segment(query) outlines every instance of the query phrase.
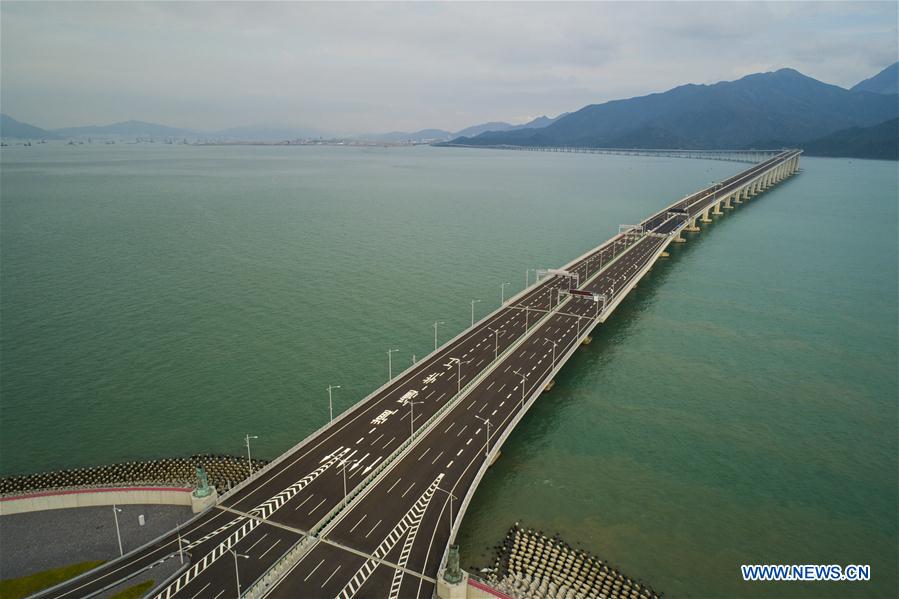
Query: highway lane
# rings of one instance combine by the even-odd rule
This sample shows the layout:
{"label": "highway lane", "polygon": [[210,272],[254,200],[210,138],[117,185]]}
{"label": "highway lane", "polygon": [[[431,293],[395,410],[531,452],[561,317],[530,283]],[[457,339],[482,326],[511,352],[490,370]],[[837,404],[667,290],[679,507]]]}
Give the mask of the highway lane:
{"label": "highway lane", "polygon": [[[539,381],[554,365],[551,346],[555,342],[555,356],[561,355],[578,339],[579,320],[576,316],[554,315],[534,332],[532,336],[487,377],[424,439],[361,500],[344,513],[326,536],[377,556],[387,543],[393,542],[389,555],[396,551],[403,537],[389,534],[389,524],[410,517],[411,502],[433,477],[438,477],[440,484],[459,497],[463,496],[474,478],[478,465],[485,457],[479,453],[488,443],[486,425],[482,418],[502,420],[492,423],[496,435],[515,414],[514,396],[520,385],[520,373]],[[306,596],[333,596],[334,578],[316,590],[316,572],[304,572],[309,564],[321,564],[322,571],[341,571],[347,586],[342,590],[362,596],[387,596],[384,590],[393,590],[395,596],[429,596],[431,586],[384,566],[376,567],[352,566],[361,560],[356,556],[346,564],[347,555],[320,544],[304,558],[291,574],[280,582],[273,593],[275,597]],[[586,289],[615,298],[668,241],[663,238],[650,236],[641,239],[623,258]],[[441,514],[446,513],[445,523],[424,521],[421,530],[432,530],[426,549],[418,539],[411,539],[414,548],[400,564],[434,576],[449,536],[448,500],[443,496]],[[698,214],[718,199],[699,192],[678,203],[692,215]],[[669,232],[683,225],[688,218],[676,216],[657,220],[657,229]],[[718,193],[727,193],[760,172],[758,168],[732,178]],[[591,316],[589,302],[580,300],[565,309],[568,313]],[[396,579],[410,578],[410,585],[396,587]],[[360,538],[366,520],[376,524]],[[483,429],[484,444],[475,440]],[[392,587],[385,586],[388,579],[392,579]]]}

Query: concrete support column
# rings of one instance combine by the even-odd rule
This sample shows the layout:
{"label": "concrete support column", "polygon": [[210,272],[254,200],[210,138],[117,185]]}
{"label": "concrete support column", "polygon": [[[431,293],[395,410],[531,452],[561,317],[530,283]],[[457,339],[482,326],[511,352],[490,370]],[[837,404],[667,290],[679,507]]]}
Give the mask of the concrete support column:
{"label": "concrete support column", "polygon": [[705,210],[702,214],[701,222],[705,223],[709,223],[712,222],[709,216],[710,211],[711,207],[710,207]]}
{"label": "concrete support column", "polygon": [[723,213],[721,209],[722,204],[727,200],[723,200],[718,202],[714,205],[714,211],[713,209],[712,214],[717,215],[722,215]]}
{"label": "concrete support column", "polygon": [[696,224],[696,220],[694,217],[692,220],[691,219],[685,228],[684,226],[684,230],[690,232],[697,232],[701,230],[699,228]]}

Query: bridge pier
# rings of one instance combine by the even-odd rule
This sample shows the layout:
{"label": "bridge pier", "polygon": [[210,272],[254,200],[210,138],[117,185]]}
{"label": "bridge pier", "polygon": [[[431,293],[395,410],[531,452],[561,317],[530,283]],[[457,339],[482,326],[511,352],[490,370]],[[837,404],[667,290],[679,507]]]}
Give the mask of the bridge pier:
{"label": "bridge pier", "polygon": [[683,230],[689,232],[699,232],[700,228],[696,225],[696,220],[694,217],[687,225]]}
{"label": "bridge pier", "polygon": [[711,223],[712,221],[709,217],[711,207],[708,207],[702,214],[700,221],[703,223]]}
{"label": "bridge pier", "polygon": [[723,203],[724,205],[725,200],[723,200],[716,203],[712,212],[712,214],[717,215],[721,215],[724,213],[720,210]]}

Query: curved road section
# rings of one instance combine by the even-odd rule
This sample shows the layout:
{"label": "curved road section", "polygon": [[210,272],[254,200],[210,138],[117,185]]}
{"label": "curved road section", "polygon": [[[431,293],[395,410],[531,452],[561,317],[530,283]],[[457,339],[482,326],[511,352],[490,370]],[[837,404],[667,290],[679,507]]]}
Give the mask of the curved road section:
{"label": "curved road section", "polygon": [[281,597],[431,597],[445,553],[478,482],[506,436],[590,331],[607,317],[682,230],[714,206],[737,194],[757,193],[797,171],[800,151],[787,150],[718,184],[681,199],[539,281],[393,379],[257,473],[184,526],[93,571],[41,593],[40,598],[90,597],[162,562],[185,559],[178,572],[154,590],[151,597],[218,598],[243,593]]}

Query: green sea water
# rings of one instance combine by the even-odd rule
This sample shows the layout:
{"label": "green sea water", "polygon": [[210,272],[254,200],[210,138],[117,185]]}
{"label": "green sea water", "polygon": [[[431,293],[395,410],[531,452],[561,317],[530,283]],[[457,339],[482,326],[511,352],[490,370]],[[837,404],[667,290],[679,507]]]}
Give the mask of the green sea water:
{"label": "green sea water", "polygon": [[[0,161],[0,475],[203,452],[241,453],[244,433],[256,434],[253,454],[271,459],[327,421],[327,385],[336,384],[335,409],[344,409],[385,381],[388,348],[396,348],[394,371],[432,350],[434,320],[444,341],[468,325],[471,298],[481,315],[498,306],[502,281],[508,294],[523,287],[526,268],[559,266],[665,204],[745,166],[726,162],[430,148],[103,146],[48,145],[4,148]],[[803,173],[704,228],[656,268],[568,366],[507,442],[472,503],[462,527],[463,565],[490,565],[493,546],[515,520],[566,537],[672,597],[895,597],[899,582],[899,470],[897,466],[897,168],[892,162],[802,158]],[[741,563],[872,564],[871,583],[742,583]]]}

